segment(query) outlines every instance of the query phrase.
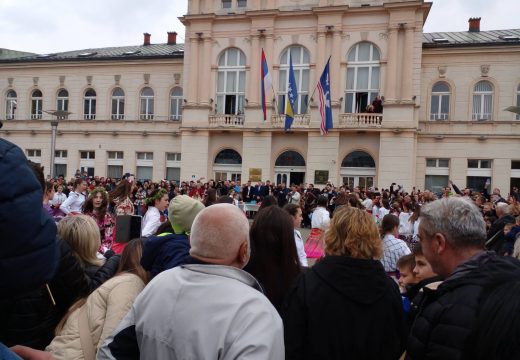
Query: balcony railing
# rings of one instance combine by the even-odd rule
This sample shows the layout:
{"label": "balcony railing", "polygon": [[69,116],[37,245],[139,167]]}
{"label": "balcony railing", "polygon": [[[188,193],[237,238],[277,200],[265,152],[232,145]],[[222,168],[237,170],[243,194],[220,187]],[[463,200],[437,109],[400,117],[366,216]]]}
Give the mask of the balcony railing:
{"label": "balcony railing", "polygon": [[344,128],[378,128],[382,126],[383,114],[363,113],[344,113],[339,115],[339,126],[337,127]]}
{"label": "balcony railing", "polygon": [[244,127],[245,116],[243,115],[221,114],[215,114],[209,116],[209,127]]}
{"label": "balcony railing", "polygon": [[[291,128],[308,128],[310,123],[310,115],[308,114],[295,114],[293,120],[294,118]],[[285,127],[285,123],[286,115],[282,114],[277,114],[279,115],[272,115],[271,118],[271,123],[272,127],[277,128],[283,128]]]}

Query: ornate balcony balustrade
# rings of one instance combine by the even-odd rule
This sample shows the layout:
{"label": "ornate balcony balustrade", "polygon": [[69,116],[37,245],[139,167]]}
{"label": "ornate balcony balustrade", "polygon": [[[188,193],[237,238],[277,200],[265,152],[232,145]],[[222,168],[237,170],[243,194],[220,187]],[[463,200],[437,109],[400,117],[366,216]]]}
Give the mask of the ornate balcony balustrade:
{"label": "ornate balcony balustrade", "polygon": [[338,128],[378,128],[382,127],[383,116],[382,114],[366,113],[344,113],[339,115],[339,121]]}
{"label": "ornate balcony balustrade", "polygon": [[245,120],[245,115],[220,114],[209,115],[209,127],[243,127]]}
{"label": "ornate balcony balustrade", "polygon": [[[293,122],[291,128],[309,128],[310,120],[310,115],[308,114],[295,114]],[[272,115],[271,118],[271,123],[272,127],[277,128],[284,128],[285,126],[285,120],[286,116],[283,114],[279,114],[281,115]]]}

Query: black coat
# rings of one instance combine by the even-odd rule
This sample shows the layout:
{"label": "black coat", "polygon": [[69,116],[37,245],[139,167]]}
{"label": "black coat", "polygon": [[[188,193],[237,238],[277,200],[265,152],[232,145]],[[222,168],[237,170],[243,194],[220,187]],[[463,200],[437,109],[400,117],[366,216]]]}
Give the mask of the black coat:
{"label": "black coat", "polygon": [[391,359],[399,359],[403,352],[407,333],[406,320],[403,313],[402,302],[397,284],[387,276],[381,263],[375,260],[356,259],[345,256],[327,256],[320,261],[297,279],[293,288],[288,295],[282,311],[282,317],[284,322],[286,359],[311,359],[315,360],[354,359],[374,360]]}
{"label": "black coat", "polygon": [[[415,360],[424,359],[458,360],[462,358],[465,346],[465,342],[477,318],[481,293],[508,281],[518,281],[520,277],[520,262],[514,258],[501,257],[492,252],[485,252],[462,265],[434,291],[424,291],[425,299],[411,330],[407,345],[407,358]],[[494,341],[490,336],[488,341]]]}

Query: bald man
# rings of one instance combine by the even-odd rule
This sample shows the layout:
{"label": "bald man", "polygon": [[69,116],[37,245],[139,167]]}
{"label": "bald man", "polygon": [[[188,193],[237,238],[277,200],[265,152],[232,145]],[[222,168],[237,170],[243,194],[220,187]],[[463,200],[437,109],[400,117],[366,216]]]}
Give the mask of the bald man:
{"label": "bald man", "polygon": [[192,225],[190,257],[187,264],[162,272],[145,288],[112,336],[107,339],[98,354],[98,359],[116,359],[139,358],[168,359],[235,359],[239,358],[256,359],[284,359],[283,326],[278,313],[263,294],[257,280],[242,269],[249,261],[249,223],[237,207],[229,204],[217,204],[206,208],[197,215]]}

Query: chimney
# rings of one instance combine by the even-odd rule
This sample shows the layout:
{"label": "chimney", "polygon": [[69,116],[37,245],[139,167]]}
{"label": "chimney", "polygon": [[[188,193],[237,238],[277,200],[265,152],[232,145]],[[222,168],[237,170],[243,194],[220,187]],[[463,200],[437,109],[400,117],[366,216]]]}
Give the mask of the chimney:
{"label": "chimney", "polygon": [[151,34],[147,33],[144,33],[144,41],[143,45],[150,45],[150,42]]}
{"label": "chimney", "polygon": [[176,43],[177,32],[167,32],[168,36],[168,39],[167,44],[170,45],[175,45]]}
{"label": "chimney", "polygon": [[468,20],[469,24],[469,32],[480,32],[480,22],[481,18],[479,17],[477,18],[471,18]]}

